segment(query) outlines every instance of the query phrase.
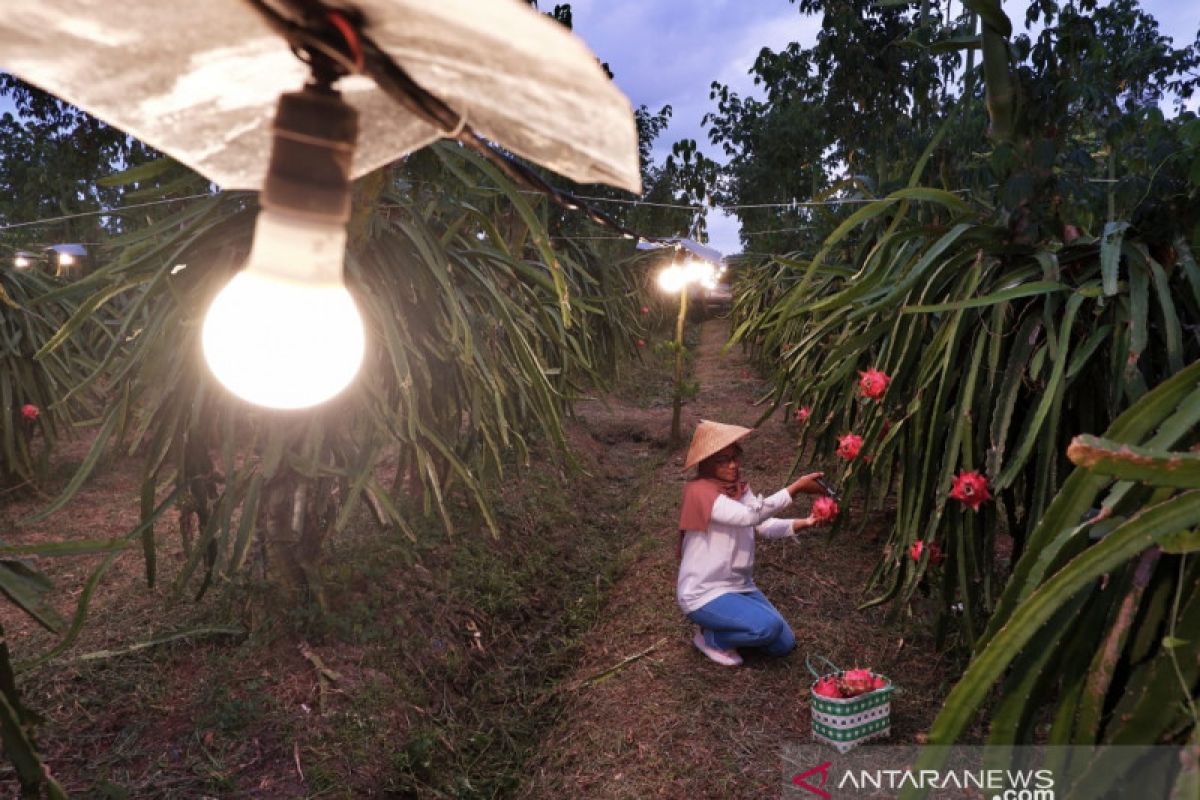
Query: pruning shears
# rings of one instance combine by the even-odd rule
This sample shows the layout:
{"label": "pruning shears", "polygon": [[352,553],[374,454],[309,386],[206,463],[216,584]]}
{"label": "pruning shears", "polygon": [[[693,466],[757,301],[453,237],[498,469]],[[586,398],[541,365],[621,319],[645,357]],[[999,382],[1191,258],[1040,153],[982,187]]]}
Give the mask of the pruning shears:
{"label": "pruning shears", "polygon": [[822,477],[815,478],[815,481],[826,493],[836,501],[840,501],[840,497],[838,492],[834,485]]}

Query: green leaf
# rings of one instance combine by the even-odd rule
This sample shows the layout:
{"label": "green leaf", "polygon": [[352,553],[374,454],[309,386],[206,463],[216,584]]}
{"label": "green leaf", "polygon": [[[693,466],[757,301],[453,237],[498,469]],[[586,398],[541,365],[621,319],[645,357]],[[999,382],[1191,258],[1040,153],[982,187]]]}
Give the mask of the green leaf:
{"label": "green leaf", "polygon": [[1067,286],[1051,281],[1038,281],[994,292],[985,296],[966,300],[932,305],[905,306],[901,309],[902,313],[930,313],[988,306],[1021,298],[1070,290]]}
{"label": "green leaf", "polygon": [[[1175,240],[1174,245],[1179,255],[1179,262],[1183,269],[1190,287],[1193,301],[1200,307],[1200,269],[1185,238],[1181,236]],[[1200,165],[1200,158],[1196,162]]]}
{"label": "green leaf", "polygon": [[34,543],[22,545],[8,545],[0,546],[0,558],[6,558],[26,556],[47,557],[90,555],[109,553],[130,548],[131,543],[121,537],[110,539],[76,540]]}
{"label": "green leaf", "polygon": [[1183,554],[1200,551],[1200,528],[1196,529],[1178,531],[1161,535],[1157,539],[1158,544],[1164,552],[1172,554]]}
{"label": "green leaf", "polygon": [[[0,732],[6,757],[14,764],[24,797],[38,797],[43,787],[51,800],[66,800],[67,796],[60,786],[47,772],[35,747],[15,693],[11,695],[7,692],[0,693]],[[9,672],[6,647],[4,651],[4,670]]]}
{"label": "green leaf", "polygon": [[961,50],[982,49],[982,38],[977,34],[972,35],[960,35],[941,39],[931,42],[928,48],[932,53],[940,53],[955,52]]}
{"label": "green leaf", "polygon": [[1119,266],[1123,239],[1125,232],[1130,226],[1128,222],[1109,221],[1105,226],[1101,243],[1101,270],[1103,282],[1103,291],[1106,296],[1111,296],[1116,294],[1118,290]]}
{"label": "green leaf", "polygon": [[1087,434],[1074,437],[1067,451],[1068,458],[1078,466],[1100,474],[1109,475],[1122,479],[1140,481],[1158,486],[1170,486],[1188,488],[1200,488],[1200,453],[1173,452],[1121,443]]}
{"label": "green leaf", "polygon": [[61,509],[75,496],[97,465],[121,416],[117,407],[109,410],[109,414],[83,461],[59,496],[45,508],[27,518],[24,522],[28,523],[42,520]]}
{"label": "green leaf", "polygon": [[1068,361],[1066,348],[1077,311],[1083,299],[1077,292],[1068,300],[1058,338],[1060,350],[1056,355],[1050,376],[1034,413],[1030,418],[1017,449],[996,481],[996,488],[1003,489],[1011,485],[1025,464],[1037,441],[1040,432],[1055,403],[1056,396],[1061,400],[1058,392]]}
{"label": "green leaf", "polygon": [[244,628],[232,626],[201,626],[159,635],[147,640],[114,650],[105,650],[87,653],[71,659],[70,662],[85,662],[106,659],[137,652],[171,642],[216,636],[231,637],[245,637],[247,632]]}
{"label": "green leaf", "polygon": [[101,186],[112,187],[129,185],[141,181],[148,180],[158,177],[178,163],[168,158],[160,158],[133,167],[112,175],[97,179],[96,183]]}
{"label": "green leaf", "polygon": [[56,611],[47,601],[47,594],[53,590],[53,585],[45,575],[21,561],[3,559],[0,563],[0,590],[8,599],[42,626],[53,632],[59,632],[63,626],[63,621]]}

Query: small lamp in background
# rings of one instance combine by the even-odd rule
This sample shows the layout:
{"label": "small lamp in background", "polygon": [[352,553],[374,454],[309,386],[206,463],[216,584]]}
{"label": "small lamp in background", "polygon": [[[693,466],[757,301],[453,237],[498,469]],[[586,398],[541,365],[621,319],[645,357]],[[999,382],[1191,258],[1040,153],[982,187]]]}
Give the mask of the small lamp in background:
{"label": "small lamp in background", "polygon": [[54,244],[46,249],[52,259],[57,277],[66,277],[77,276],[84,269],[88,254],[85,245],[74,243]]}
{"label": "small lamp in background", "polygon": [[693,284],[715,289],[717,278],[716,269],[712,263],[698,259],[676,260],[659,272],[657,279],[660,289],[669,294],[679,293],[679,311],[676,324],[675,347],[676,352],[674,377],[675,387],[673,402],[671,437],[672,447],[682,443],[681,413],[682,405],[684,360],[684,328],[687,312],[689,291]]}
{"label": "small lamp in background", "polygon": [[25,251],[17,251],[14,256],[13,261],[13,266],[15,269],[22,270],[30,268],[33,265],[36,258],[35,254]]}

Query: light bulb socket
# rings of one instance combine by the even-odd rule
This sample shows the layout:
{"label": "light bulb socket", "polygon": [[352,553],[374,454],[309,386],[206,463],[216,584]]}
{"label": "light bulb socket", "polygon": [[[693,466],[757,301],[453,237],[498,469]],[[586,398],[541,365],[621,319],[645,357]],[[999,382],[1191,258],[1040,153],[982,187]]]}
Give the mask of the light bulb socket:
{"label": "light bulb socket", "polygon": [[282,211],[320,221],[343,223],[349,220],[351,208],[350,175],[358,131],[358,112],[343,100],[340,93],[328,87],[310,84],[301,91],[281,94],[274,121],[271,160],[259,203],[265,208]]}

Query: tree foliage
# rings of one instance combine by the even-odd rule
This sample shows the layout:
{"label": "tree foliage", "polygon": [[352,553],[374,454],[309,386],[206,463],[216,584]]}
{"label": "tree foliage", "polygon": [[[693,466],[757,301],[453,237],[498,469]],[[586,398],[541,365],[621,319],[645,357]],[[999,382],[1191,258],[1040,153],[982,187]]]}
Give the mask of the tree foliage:
{"label": "tree foliage", "polygon": [[[0,73],[0,97],[6,97],[16,112],[0,114],[0,225],[23,224],[4,233],[9,253],[17,248],[62,242],[101,242],[118,226],[115,220],[90,213],[98,209],[120,205],[125,192],[121,187],[107,186],[99,179],[158,156],[152,149],[84,112],[6,73]],[[32,225],[26,223],[66,216],[73,218]]]}

